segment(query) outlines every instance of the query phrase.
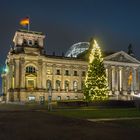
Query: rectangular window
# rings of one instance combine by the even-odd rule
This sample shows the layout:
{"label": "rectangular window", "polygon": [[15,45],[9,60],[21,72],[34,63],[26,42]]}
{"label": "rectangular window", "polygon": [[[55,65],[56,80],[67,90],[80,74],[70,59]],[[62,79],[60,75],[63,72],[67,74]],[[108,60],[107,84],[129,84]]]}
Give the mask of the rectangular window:
{"label": "rectangular window", "polygon": [[67,96],[66,99],[69,100],[70,100],[70,96]]}
{"label": "rectangular window", "polygon": [[60,75],[60,71],[61,70],[57,69],[56,74],[59,75]]}
{"label": "rectangular window", "polygon": [[57,100],[61,100],[61,96],[57,96]]}
{"label": "rectangular window", "polygon": [[67,75],[69,75],[69,71],[67,69],[65,72],[65,75],[69,76]]}
{"label": "rectangular window", "polygon": [[30,88],[34,88],[34,80],[28,80],[28,82],[27,87]]}
{"label": "rectangular window", "polygon": [[85,76],[85,71],[82,71],[82,76]]}
{"label": "rectangular window", "polygon": [[74,71],[74,76],[77,76],[77,71]]}
{"label": "rectangular window", "polygon": [[75,100],[78,99],[78,96],[75,96]]}
{"label": "rectangular window", "polygon": [[35,96],[29,96],[28,99],[30,101],[35,101]]}

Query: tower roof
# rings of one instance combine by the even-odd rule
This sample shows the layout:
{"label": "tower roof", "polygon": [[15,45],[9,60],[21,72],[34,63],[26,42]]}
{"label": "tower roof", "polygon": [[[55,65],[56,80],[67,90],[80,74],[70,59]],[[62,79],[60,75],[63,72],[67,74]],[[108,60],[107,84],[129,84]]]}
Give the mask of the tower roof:
{"label": "tower roof", "polygon": [[30,33],[33,34],[44,35],[42,32],[32,31],[25,30],[21,29],[19,29],[18,32]]}
{"label": "tower roof", "polygon": [[27,44],[30,48],[30,46],[34,46],[34,48],[36,44],[36,47],[38,43],[38,47],[44,47],[44,41],[45,35],[41,32],[32,31],[24,30],[20,30],[22,29],[18,30],[17,30],[14,36],[13,41],[15,46],[26,46],[24,45],[25,43],[27,47]]}

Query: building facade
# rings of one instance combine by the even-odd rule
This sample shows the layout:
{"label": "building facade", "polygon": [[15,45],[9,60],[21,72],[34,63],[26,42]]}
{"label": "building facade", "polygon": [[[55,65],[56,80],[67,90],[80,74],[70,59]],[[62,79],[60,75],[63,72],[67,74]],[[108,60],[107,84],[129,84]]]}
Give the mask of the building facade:
{"label": "building facade", "polygon": [[[2,91],[4,95],[4,98],[7,102],[11,101],[22,102],[48,100],[50,97],[53,100],[84,99],[84,96],[82,92],[84,81],[88,66],[88,62],[83,60],[71,57],[64,57],[50,56],[45,54],[44,42],[45,36],[40,32],[28,31],[22,30],[18,30],[15,34],[13,41],[14,42],[14,46],[9,52],[7,56],[6,63],[6,69],[2,76]],[[110,99],[114,99],[131,100],[133,94],[137,93],[140,89],[140,74],[139,70],[140,66],[140,62],[126,53],[122,51],[108,56],[104,58],[104,64],[106,69],[106,73],[108,81],[109,91],[110,89],[109,95]]]}

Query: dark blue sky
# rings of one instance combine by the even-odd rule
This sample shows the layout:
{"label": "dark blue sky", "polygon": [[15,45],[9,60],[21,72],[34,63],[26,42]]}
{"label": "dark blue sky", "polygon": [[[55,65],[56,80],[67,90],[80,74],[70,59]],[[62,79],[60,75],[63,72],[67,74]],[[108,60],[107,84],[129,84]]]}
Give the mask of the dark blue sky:
{"label": "dark blue sky", "polygon": [[30,16],[31,24],[31,30],[42,31],[46,36],[46,47],[47,53],[52,53],[54,50],[58,55],[65,51],[73,44],[82,41],[89,41],[90,36],[95,36],[99,43],[102,49],[107,50],[113,50],[118,51],[123,50],[127,51],[128,44],[132,42],[132,45],[137,57],[140,59],[140,5],[140,0],[1,0],[0,9],[0,47],[1,51],[0,56],[0,64],[2,65],[10,48],[15,31],[20,28],[19,22],[22,17]]}

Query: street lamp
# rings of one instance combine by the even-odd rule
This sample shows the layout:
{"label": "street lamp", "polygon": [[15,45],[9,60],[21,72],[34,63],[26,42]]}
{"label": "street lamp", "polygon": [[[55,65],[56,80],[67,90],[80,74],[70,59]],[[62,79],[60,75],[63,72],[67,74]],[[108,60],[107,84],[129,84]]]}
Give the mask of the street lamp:
{"label": "street lamp", "polygon": [[6,68],[8,67],[4,68],[4,72],[7,73],[8,72],[8,68]]}

